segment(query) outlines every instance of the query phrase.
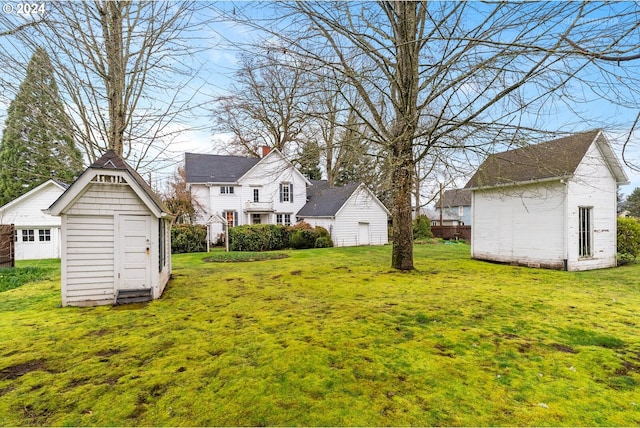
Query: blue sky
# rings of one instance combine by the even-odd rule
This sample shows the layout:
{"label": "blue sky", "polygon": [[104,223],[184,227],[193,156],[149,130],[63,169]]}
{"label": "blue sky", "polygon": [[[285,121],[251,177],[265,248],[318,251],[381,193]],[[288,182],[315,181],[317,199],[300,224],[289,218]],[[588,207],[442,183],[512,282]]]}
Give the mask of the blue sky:
{"label": "blue sky", "polygon": [[[567,103],[559,97],[549,110],[551,114],[546,117],[545,128],[565,132],[577,132],[602,127],[620,157],[622,143],[627,139],[629,129],[640,109],[640,105],[621,107],[606,101],[596,93],[589,94],[590,88],[576,86],[576,90],[583,91],[584,98],[591,101],[579,104]],[[236,41],[251,38],[251,29],[227,22],[218,22],[209,27],[199,42],[203,48],[195,62],[202,65],[200,80],[207,83],[196,97],[207,103],[216,95],[222,95],[233,82],[233,74],[237,63],[235,53],[228,47],[225,39]],[[163,180],[172,175],[176,165],[183,160],[181,154],[186,151],[204,153],[220,152],[230,136],[222,134],[215,135],[206,127],[206,116],[197,120],[200,130],[191,130],[191,123],[173,124],[174,128],[184,130],[172,144],[172,153],[169,160],[162,165],[155,173],[158,180]],[[640,132],[634,134],[629,146],[628,158],[640,166]],[[632,183],[621,188],[622,193],[627,195],[636,187],[640,187],[640,174],[627,167],[624,167]],[[628,72],[640,75],[640,59],[634,63],[616,64],[608,64],[607,67],[622,67]],[[4,122],[6,115],[7,100],[0,99],[0,121]],[[603,15],[601,20],[592,25],[616,25]]]}

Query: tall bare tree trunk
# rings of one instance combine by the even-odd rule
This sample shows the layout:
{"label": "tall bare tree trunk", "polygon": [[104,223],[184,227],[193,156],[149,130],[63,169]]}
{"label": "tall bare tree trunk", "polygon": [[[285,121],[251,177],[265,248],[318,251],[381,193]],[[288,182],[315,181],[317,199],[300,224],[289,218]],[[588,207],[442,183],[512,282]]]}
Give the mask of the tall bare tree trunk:
{"label": "tall bare tree trunk", "polygon": [[123,24],[122,1],[108,1],[103,3],[99,9],[105,43],[107,67],[105,78],[110,122],[109,127],[109,148],[114,150],[119,156],[123,156],[123,137],[126,126],[125,122],[126,118],[124,102],[125,81],[124,70],[123,31]]}
{"label": "tall bare tree trunk", "polygon": [[413,236],[411,196],[413,192],[413,182],[415,163],[413,157],[413,145],[417,127],[418,117],[419,54],[421,41],[416,39],[419,33],[417,12],[419,3],[411,1],[394,2],[390,12],[397,16],[391,21],[396,40],[396,81],[391,90],[396,92],[394,97],[395,116],[395,126],[392,144],[393,168],[392,177],[394,186],[392,267],[401,270],[413,270]]}

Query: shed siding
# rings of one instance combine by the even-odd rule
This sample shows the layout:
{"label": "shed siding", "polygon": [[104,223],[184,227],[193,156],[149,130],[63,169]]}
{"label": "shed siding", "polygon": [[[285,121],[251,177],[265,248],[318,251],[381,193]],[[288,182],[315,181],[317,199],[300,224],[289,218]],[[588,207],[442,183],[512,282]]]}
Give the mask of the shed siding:
{"label": "shed siding", "polygon": [[565,210],[565,185],[559,182],[553,182],[542,185],[518,186],[506,189],[478,190],[474,192],[473,201],[472,258],[554,268],[562,268],[564,264],[565,252],[564,214]]}
{"label": "shed siding", "polygon": [[148,214],[148,209],[131,188],[127,185],[95,183],[90,183],[85,191],[69,210],[67,214],[74,215],[94,215],[96,216],[113,215],[115,211],[119,212],[133,214]]}
{"label": "shed siding", "polygon": [[365,189],[359,188],[352,195],[337,214],[335,223],[334,234],[334,246],[354,246],[368,244],[360,242],[360,234],[359,223],[369,223],[369,245],[383,245],[388,243],[387,214]]}
{"label": "shed siding", "polygon": [[63,218],[66,224],[65,249],[64,277],[63,304],[80,305],[89,305],[112,302],[114,298],[114,223],[113,216],[98,216],[68,215]]}
{"label": "shed siding", "polygon": [[[602,156],[597,146],[593,144],[589,149],[576,171],[575,178],[569,181],[567,234],[569,243],[568,248],[568,270],[582,270],[611,267],[616,266],[617,231],[616,195],[617,185]],[[579,228],[578,207],[593,207],[593,257],[580,259],[578,251],[578,234]]]}

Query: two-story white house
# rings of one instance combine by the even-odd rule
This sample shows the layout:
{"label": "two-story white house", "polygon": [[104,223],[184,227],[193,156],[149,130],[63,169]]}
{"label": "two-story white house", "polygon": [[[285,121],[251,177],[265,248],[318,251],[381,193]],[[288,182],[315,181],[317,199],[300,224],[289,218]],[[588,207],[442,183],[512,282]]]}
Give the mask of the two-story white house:
{"label": "two-story white house", "polygon": [[306,186],[312,184],[275,148],[261,158],[185,153],[186,181],[193,198],[198,203],[201,213],[194,223],[210,225],[212,238],[223,232],[222,225],[217,219],[223,218],[229,227],[252,224],[275,224],[290,225],[296,223],[296,214],[306,203]]}
{"label": "two-story white house", "polygon": [[299,220],[328,229],[335,246],[368,245],[382,245],[388,243],[387,222],[389,212],[366,186],[356,183],[339,188],[329,188],[326,182],[316,181],[312,183],[285,158],[279,150],[274,149],[259,158],[185,153],[185,169],[187,185],[200,213],[194,223],[208,225],[210,232],[210,240],[214,241],[224,233],[223,225],[232,226],[258,224],[294,225]]}

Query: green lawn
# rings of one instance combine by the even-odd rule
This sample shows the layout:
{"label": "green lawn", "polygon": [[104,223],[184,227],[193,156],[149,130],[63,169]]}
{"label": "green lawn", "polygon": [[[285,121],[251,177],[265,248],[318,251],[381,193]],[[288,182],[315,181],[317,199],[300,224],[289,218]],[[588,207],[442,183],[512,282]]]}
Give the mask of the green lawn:
{"label": "green lawn", "polygon": [[205,254],[174,255],[174,277],[161,299],[148,304],[117,307],[59,308],[59,270],[46,279],[0,293],[0,425],[169,425],[173,426],[268,425],[520,425],[640,425],[640,265],[580,273],[539,270],[471,261],[467,245],[416,245],[416,272],[403,273],[390,270],[390,246],[286,252],[290,258],[244,263],[204,263]]}

